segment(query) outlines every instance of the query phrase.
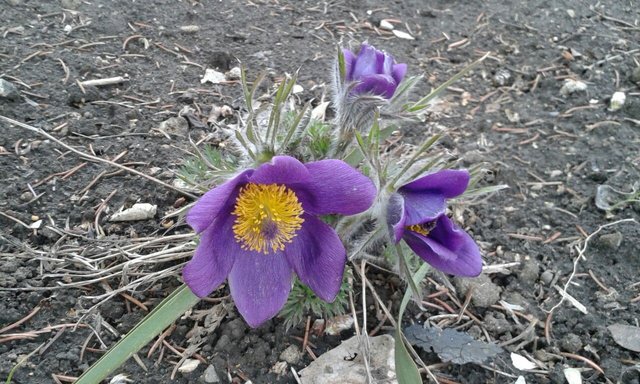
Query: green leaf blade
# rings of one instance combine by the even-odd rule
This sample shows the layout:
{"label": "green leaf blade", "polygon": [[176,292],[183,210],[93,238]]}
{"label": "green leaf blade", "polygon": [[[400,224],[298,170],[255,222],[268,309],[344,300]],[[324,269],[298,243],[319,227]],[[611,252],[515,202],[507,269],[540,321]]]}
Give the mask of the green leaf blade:
{"label": "green leaf blade", "polygon": [[200,301],[186,285],[182,285],[164,300],[123,338],[110,348],[108,352],[104,355],[82,374],[75,384],[92,384],[99,383],[116,370],[132,356],[169,326],[185,312]]}

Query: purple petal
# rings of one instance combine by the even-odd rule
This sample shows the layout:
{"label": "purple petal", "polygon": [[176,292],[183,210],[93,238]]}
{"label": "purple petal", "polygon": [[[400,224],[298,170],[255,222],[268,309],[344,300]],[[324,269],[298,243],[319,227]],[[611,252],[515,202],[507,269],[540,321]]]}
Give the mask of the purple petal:
{"label": "purple petal", "polygon": [[365,211],[371,206],[376,195],[376,188],[371,180],[341,160],[330,159],[307,163],[305,167],[311,175],[310,180],[297,186],[291,185],[301,202],[305,211],[314,214],[336,214],[351,215]]}
{"label": "purple petal", "polygon": [[309,173],[303,164],[295,158],[288,156],[274,156],[270,162],[262,164],[256,169],[249,179],[249,182],[260,184],[279,184],[298,183],[307,181],[310,177]]}
{"label": "purple petal", "polygon": [[240,185],[246,183],[253,170],[246,170],[235,177],[205,193],[195,204],[186,215],[186,221],[197,233],[201,232],[211,225],[221,212],[229,212],[233,204],[235,204],[235,198]]}
{"label": "purple petal", "polygon": [[404,233],[406,222],[405,203],[403,198],[399,193],[395,193],[390,196],[388,203],[386,217],[387,223],[393,232],[394,238],[396,243],[400,241]]}
{"label": "purple petal", "polygon": [[224,281],[231,270],[237,255],[242,251],[234,239],[232,230],[232,226],[234,221],[232,215],[217,221],[202,232],[199,244],[192,259],[187,263],[183,270],[183,279],[195,295],[199,297],[205,297],[215,290]]}
{"label": "purple petal", "polygon": [[435,268],[449,274],[471,277],[479,275],[482,270],[482,260],[479,248],[472,238],[465,232],[453,224],[453,223],[445,214],[438,218],[436,226],[426,237],[411,231],[405,231],[403,238],[412,250],[419,256]]}
{"label": "purple petal", "polygon": [[380,73],[387,75],[392,75],[392,72],[394,61],[393,57],[389,54],[383,53],[383,62],[382,64]]}
{"label": "purple petal", "polygon": [[429,192],[414,192],[402,191],[400,193],[404,200],[406,218],[405,225],[409,226],[426,222],[431,221],[446,212],[446,202],[443,195]]}
{"label": "purple petal", "polygon": [[354,62],[356,61],[356,57],[355,56],[351,51],[347,49],[342,50],[343,54],[345,63],[345,81],[349,82],[353,80],[352,74],[354,66]]}
{"label": "purple petal", "polygon": [[365,76],[372,75],[378,73],[377,68],[377,56],[375,48],[365,43],[363,43],[360,51],[356,59],[354,69],[353,67],[352,80],[361,80]]}
{"label": "purple petal", "polygon": [[402,63],[400,64],[394,64],[393,67],[392,71],[392,75],[396,83],[396,84],[400,84],[404,78],[406,74],[407,70],[407,64]]}
{"label": "purple petal", "polygon": [[237,257],[228,279],[231,293],[238,310],[248,324],[252,327],[257,327],[277,314],[284,305],[291,289],[292,277],[292,271],[284,255],[280,253],[263,254],[251,251],[245,251]]}
{"label": "purple petal", "polygon": [[375,50],[376,56],[376,73],[381,74],[387,74],[384,72],[385,62],[387,56],[384,52],[379,50]]}
{"label": "purple petal", "polygon": [[401,192],[407,191],[418,192],[428,192],[449,198],[457,196],[463,193],[466,189],[468,185],[470,177],[468,170],[442,170],[419,178],[399,188]]}
{"label": "purple petal", "polygon": [[314,291],[318,297],[327,302],[332,302],[340,290],[346,259],[346,251],[340,239],[332,228],[313,215],[303,215],[305,222],[292,243],[287,244],[284,252],[289,264],[297,274],[301,281]]}
{"label": "purple petal", "polygon": [[377,74],[375,75],[370,75],[360,78],[361,82],[353,89],[353,93],[358,94],[369,93],[381,96],[389,100],[393,95],[396,89],[397,85],[394,79],[389,75]]}

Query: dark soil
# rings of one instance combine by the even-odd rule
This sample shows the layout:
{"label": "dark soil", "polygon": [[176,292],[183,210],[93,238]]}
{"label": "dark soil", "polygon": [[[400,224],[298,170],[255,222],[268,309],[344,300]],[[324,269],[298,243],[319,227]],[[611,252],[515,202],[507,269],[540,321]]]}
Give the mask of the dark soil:
{"label": "dark soil", "polygon": [[[479,67],[444,93],[424,124],[405,127],[408,138],[445,132],[442,144],[466,166],[485,161],[490,171],[483,184],[507,184],[510,188],[489,199],[464,207],[465,225],[482,246],[487,266],[516,262],[498,271],[491,269],[484,287],[506,302],[524,307],[514,318],[478,287],[467,310],[478,319],[458,328],[486,341],[506,342],[523,333],[532,321],[537,321],[532,331],[505,348],[538,360],[540,369],[527,373],[514,369],[506,351],[487,366],[444,364],[433,369],[438,377],[461,383],[513,383],[520,374],[530,383],[562,383],[564,367],[582,368],[585,382],[638,383],[639,354],[616,345],[607,326],[617,323],[638,326],[640,299],[640,207],[637,203],[608,214],[595,207],[596,188],[603,183],[626,192],[640,179],[640,22],[640,5],[634,0],[585,1],[555,0],[508,3],[500,1],[364,1],[360,2],[262,1],[55,1],[4,0],[0,6],[0,77],[18,87],[17,98],[0,98],[0,114],[42,129],[76,149],[124,164],[171,184],[182,159],[193,150],[187,135],[164,137],[156,128],[188,105],[195,110],[187,132],[195,143],[213,130],[205,122],[214,104],[242,108],[238,81],[217,85],[199,83],[206,67],[227,71],[241,60],[250,79],[267,70],[267,86],[300,68],[301,102],[313,99],[315,106],[328,91],[329,71],[338,43],[357,45],[366,40],[409,64],[409,73],[426,75],[419,93],[424,93],[487,52],[492,53]],[[48,383],[79,375],[146,313],[133,300],[151,308],[177,287],[179,266],[189,255],[178,255],[166,265],[173,268],[173,276],[129,294],[134,300],[117,295],[97,310],[102,317],[88,316],[75,328],[82,310],[96,304],[79,297],[99,295],[122,284],[121,277],[59,290],[59,282],[79,281],[71,275],[82,266],[71,255],[91,255],[150,236],[189,234],[189,227],[161,220],[185,202],[180,193],[154,182],[81,157],[42,136],[2,121],[0,127],[0,329],[37,312],[17,327],[0,333],[0,378],[5,378],[20,359],[38,349],[14,374],[13,383]],[[203,382],[203,371],[212,364],[223,382],[294,383],[289,368],[281,377],[270,371],[288,345],[300,346],[304,325],[286,332],[277,318],[258,329],[249,329],[229,305],[227,317],[203,337],[198,353],[205,363],[190,373],[177,373],[174,382]],[[137,383],[168,383],[179,357],[165,345],[147,358],[148,346],[139,355],[147,371],[131,360],[118,371]],[[136,201],[158,205],[156,219],[126,224],[108,223],[109,214]],[[565,287],[586,236],[619,219],[636,219],[604,228],[590,239],[567,291],[587,309],[585,315],[567,300],[549,317],[548,313],[562,298],[554,286]],[[165,341],[173,348],[186,348],[193,339],[194,313],[180,321]],[[398,299],[396,280],[371,269],[371,276],[385,299]],[[119,84],[80,89],[76,81],[125,76],[129,80]],[[341,337],[312,336],[316,356],[339,343]],[[377,27],[382,19],[391,19],[397,29],[412,33],[416,40],[401,39]],[[564,96],[560,91],[566,78],[585,81],[588,89]],[[609,99],[615,91],[625,91],[627,99],[623,110],[608,111]],[[416,322],[447,312],[441,303],[433,302]],[[298,371],[312,361],[309,353],[293,365]],[[222,300],[199,303],[197,310],[209,310]],[[40,229],[29,229],[17,221],[29,224],[44,219]],[[604,375],[575,356],[586,358],[604,371]],[[458,284],[457,302],[465,302],[462,284]],[[455,302],[439,297],[458,314]],[[428,364],[440,362],[435,356],[425,355]],[[426,295],[439,288],[427,283]],[[409,322],[420,313],[413,307]]]}

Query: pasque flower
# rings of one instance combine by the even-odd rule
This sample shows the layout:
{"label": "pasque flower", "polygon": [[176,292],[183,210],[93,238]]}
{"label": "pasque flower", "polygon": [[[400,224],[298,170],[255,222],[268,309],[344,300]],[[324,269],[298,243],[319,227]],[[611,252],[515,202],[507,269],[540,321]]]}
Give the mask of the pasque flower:
{"label": "pasque flower", "polygon": [[458,196],[466,190],[469,182],[469,173],[465,170],[442,170],[437,172],[424,176],[404,185],[391,195],[387,211],[387,222],[395,242],[402,240],[420,257],[437,269],[450,274],[462,276],[477,276],[482,271],[482,260],[478,246],[468,234],[454,224],[446,215],[446,199]]}
{"label": "pasque flower", "polygon": [[407,71],[407,65],[402,63],[398,64],[391,55],[376,49],[367,43],[363,43],[357,57],[349,50],[343,48],[343,52],[345,63],[345,79],[347,83],[352,82],[358,83],[351,91],[352,94],[373,94],[388,99],[392,97],[398,85],[404,77]]}
{"label": "pasque flower", "polygon": [[330,302],[334,300],[340,288],[346,260],[345,248],[332,228],[316,216],[334,214],[350,215],[365,211],[374,201],[376,190],[371,180],[340,160],[324,160],[304,164],[289,156],[277,156],[254,169],[246,170],[203,195],[185,217],[188,224],[201,235],[199,244],[192,259],[188,262],[183,271],[184,281],[198,297],[204,297],[211,293],[226,279],[237,308],[248,324],[254,327],[275,316],[283,306],[291,289],[293,273],[323,300]]}

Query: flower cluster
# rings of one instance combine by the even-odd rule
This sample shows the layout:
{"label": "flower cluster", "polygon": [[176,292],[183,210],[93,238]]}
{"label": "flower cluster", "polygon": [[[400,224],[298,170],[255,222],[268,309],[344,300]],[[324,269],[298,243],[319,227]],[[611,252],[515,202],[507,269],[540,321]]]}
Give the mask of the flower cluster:
{"label": "flower cluster", "polygon": [[[377,161],[367,161],[367,177],[358,168],[360,160],[347,157],[347,149],[354,147],[353,132],[369,137],[369,143],[378,141],[379,130],[367,130],[367,124],[376,121],[380,107],[393,98],[407,72],[406,64],[396,63],[392,56],[364,43],[357,55],[346,49],[340,52],[336,72],[334,104],[337,128],[332,133],[333,159],[305,162],[304,149],[296,153],[296,158],[284,153],[255,153],[250,161],[253,165],[220,182],[197,201],[186,216],[186,221],[201,237],[194,255],[183,270],[184,281],[198,297],[206,297],[227,280],[237,308],[249,325],[255,327],[276,316],[287,301],[295,276],[322,300],[332,302],[340,291],[346,262],[359,255],[348,255],[339,233],[324,218],[332,214],[332,223],[347,215],[364,214],[362,222],[373,221],[386,232],[389,244],[404,240],[417,256],[441,271],[459,276],[477,276],[482,270],[482,260],[477,244],[446,215],[447,200],[461,195],[469,185],[469,171],[447,169],[423,174],[397,188],[388,179],[398,180],[403,175],[390,175],[395,164],[376,167]],[[304,146],[304,127],[292,126],[283,134],[277,134],[278,122],[285,120],[278,115],[270,119],[264,138],[256,138],[261,143],[272,143],[270,149],[291,147],[293,143]],[[241,133],[236,136],[248,142],[257,135]],[[285,100],[287,86],[278,91],[277,100]],[[366,152],[358,141],[364,160],[377,157]],[[292,120],[301,126],[304,111]],[[275,104],[271,113],[281,113],[282,107]],[[285,143],[279,146],[272,144],[284,137]],[[250,115],[245,120],[258,124]]]}

